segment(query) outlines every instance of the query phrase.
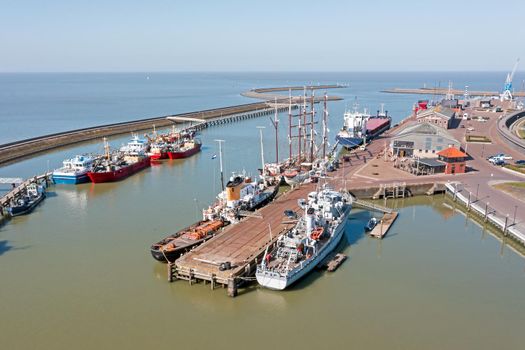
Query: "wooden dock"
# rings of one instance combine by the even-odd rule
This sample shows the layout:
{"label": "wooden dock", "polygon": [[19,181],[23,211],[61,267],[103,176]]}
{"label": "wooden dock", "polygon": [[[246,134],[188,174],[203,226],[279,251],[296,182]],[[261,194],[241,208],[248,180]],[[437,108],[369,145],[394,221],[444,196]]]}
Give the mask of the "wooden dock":
{"label": "wooden dock", "polygon": [[385,236],[392,225],[397,218],[398,216],[398,212],[385,212],[377,225],[369,232],[370,236],[381,239]]}
{"label": "wooden dock", "polygon": [[278,197],[275,201],[255,212],[262,217],[252,216],[248,217],[239,223],[228,227],[219,235],[203,244],[180,258],[173,264],[168,265],[169,280],[179,279],[186,280],[191,284],[199,281],[210,282],[213,290],[218,283],[228,287],[228,295],[233,296],[237,295],[238,286],[247,280],[253,279],[253,275],[257,264],[261,259],[267,247],[275,243],[279,235],[295,223],[284,216],[284,210],[300,210],[297,201],[302,198],[306,198],[307,194],[315,188],[313,184],[305,184]]}

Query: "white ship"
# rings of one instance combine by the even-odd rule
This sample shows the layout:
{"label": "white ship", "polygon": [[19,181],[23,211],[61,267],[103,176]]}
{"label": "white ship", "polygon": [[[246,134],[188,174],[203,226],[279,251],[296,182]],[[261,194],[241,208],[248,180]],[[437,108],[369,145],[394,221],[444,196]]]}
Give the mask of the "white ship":
{"label": "white ship", "polygon": [[300,207],[305,210],[305,215],[299,219],[296,225],[278,238],[276,245],[271,251],[267,251],[263,260],[257,267],[256,278],[260,285],[267,288],[277,290],[283,290],[307,274],[333,251],[340,241],[344,234],[345,224],[352,207],[352,199],[349,195],[340,193],[325,187],[322,191],[312,192],[308,195],[308,201],[300,201]]}

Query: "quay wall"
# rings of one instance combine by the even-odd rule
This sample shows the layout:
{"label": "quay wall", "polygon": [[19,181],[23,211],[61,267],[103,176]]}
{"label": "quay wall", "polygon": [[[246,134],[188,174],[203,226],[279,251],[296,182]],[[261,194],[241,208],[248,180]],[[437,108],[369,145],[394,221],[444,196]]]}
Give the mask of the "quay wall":
{"label": "quay wall", "polygon": [[522,245],[525,245],[525,232],[520,231],[519,227],[514,225],[510,222],[509,217],[498,213],[496,209],[491,207],[486,203],[481,200],[474,200],[475,196],[464,188],[464,186],[460,183],[446,183],[446,193],[453,197],[453,201],[458,201],[464,205],[468,211],[471,211],[481,217],[485,221],[490,223],[503,232],[503,234],[511,237]]}
{"label": "quay wall", "polygon": [[[407,184],[401,183],[396,183],[400,186],[405,186],[407,196],[428,195],[432,195],[432,194],[445,191],[445,183],[428,182],[428,183]],[[379,184],[371,186],[354,188],[350,186],[346,189],[355,197],[362,199],[377,199],[377,194],[384,188],[393,188],[396,184],[392,183],[393,184]]]}
{"label": "quay wall", "polygon": [[173,125],[173,121],[166,119],[168,117],[173,117],[196,118],[205,120],[208,123],[202,123],[200,128],[214,125],[223,124],[223,123],[245,119],[249,117],[256,117],[273,113],[274,109],[268,107],[267,103],[260,102],[199,111],[144,119],[98,126],[56,133],[17,141],[0,145],[0,164],[16,162],[29,156],[57,148],[104,137],[150,129],[154,125],[157,127],[163,127]]}

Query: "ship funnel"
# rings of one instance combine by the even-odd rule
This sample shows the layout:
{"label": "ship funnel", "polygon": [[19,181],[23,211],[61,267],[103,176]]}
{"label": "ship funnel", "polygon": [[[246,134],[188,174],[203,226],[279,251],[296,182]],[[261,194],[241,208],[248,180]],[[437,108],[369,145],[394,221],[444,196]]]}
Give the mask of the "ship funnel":
{"label": "ship funnel", "polygon": [[312,208],[308,208],[307,213],[305,218],[306,224],[306,232],[309,237],[315,228],[315,224],[314,209]]}

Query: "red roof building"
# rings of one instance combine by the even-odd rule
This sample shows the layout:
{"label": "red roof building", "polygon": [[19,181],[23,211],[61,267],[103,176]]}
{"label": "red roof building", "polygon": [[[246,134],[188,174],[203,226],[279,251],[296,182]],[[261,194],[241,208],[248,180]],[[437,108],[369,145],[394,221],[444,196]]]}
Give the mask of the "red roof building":
{"label": "red roof building", "polygon": [[446,163],[445,170],[445,174],[449,174],[464,173],[466,172],[466,162],[468,155],[460,150],[454,147],[450,147],[437,153],[440,160]]}

